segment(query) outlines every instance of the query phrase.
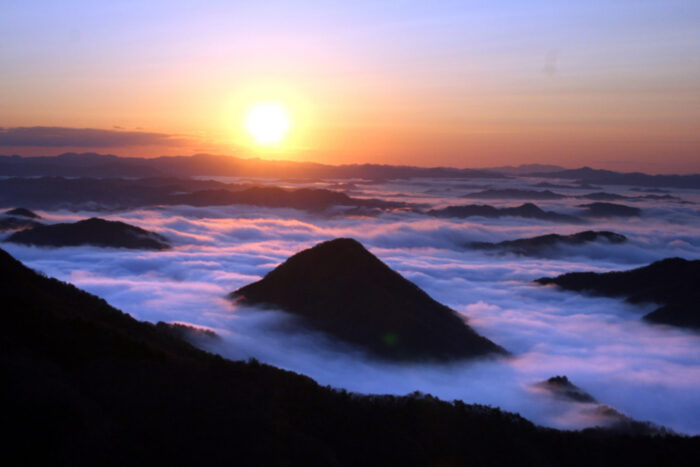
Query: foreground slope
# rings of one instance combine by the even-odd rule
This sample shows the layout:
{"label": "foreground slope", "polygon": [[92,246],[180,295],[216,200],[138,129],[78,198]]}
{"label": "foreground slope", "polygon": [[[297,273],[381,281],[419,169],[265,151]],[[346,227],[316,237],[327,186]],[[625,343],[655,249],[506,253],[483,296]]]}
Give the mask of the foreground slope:
{"label": "foreground slope", "polygon": [[319,244],[294,255],[259,281],[239,289],[231,294],[231,298],[238,299],[247,304],[273,306],[302,317],[311,325],[381,357],[398,360],[443,359],[467,358],[492,353],[506,353],[503,349],[475,332],[450,309],[434,300],[418,287],[391,269],[353,239],[341,238]]}
{"label": "foreground slope", "polygon": [[552,278],[541,278],[535,281],[543,285],[555,284],[565,289],[613,297],[624,297],[632,303],[652,302],[662,306],[643,317],[648,321],[685,327],[700,328],[700,260],[689,261],[681,258],[668,258],[634,270],[602,273],[584,272],[569,273]]}
{"label": "foreground slope", "polygon": [[0,249],[0,295],[3,324],[0,329],[0,371],[4,378],[0,397],[4,425],[11,428],[0,440],[3,456],[19,465],[300,465],[567,465],[697,465],[700,460],[700,439],[671,436],[659,437],[619,436],[603,430],[567,432],[539,428],[516,415],[481,406],[445,403],[430,397],[357,396],[321,387],[308,378],[256,363],[231,362],[199,350],[173,336],[165,327],[136,321],[99,298],[59,281],[37,274]]}

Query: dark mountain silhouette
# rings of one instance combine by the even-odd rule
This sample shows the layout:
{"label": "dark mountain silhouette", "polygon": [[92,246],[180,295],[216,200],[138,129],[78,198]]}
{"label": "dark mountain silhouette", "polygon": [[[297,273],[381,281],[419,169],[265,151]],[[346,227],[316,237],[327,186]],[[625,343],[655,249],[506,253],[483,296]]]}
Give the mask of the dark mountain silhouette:
{"label": "dark mountain silhouette", "polygon": [[276,307],[299,316],[308,324],[384,358],[398,360],[452,359],[474,357],[491,353],[505,354],[503,349],[475,332],[452,310],[434,300],[414,284],[392,270],[353,239],[335,239],[295,254],[259,281],[241,288],[229,295],[244,304]]}
{"label": "dark mountain silhouette", "polygon": [[37,226],[31,229],[17,232],[8,237],[5,241],[30,245],[58,247],[88,245],[104,247],[157,250],[169,249],[166,239],[159,234],[142,229],[122,222],[105,220],[98,218],[91,218],[73,223],[66,223]]}
{"label": "dark mountain silhouette", "polygon": [[681,188],[700,189],[700,174],[682,175],[651,175],[637,172],[633,173],[624,173],[605,170],[599,170],[588,167],[566,170],[555,172],[549,172],[529,173],[530,176],[545,178],[566,179],[575,180],[581,183],[588,183],[600,185],[615,185],[662,188],[666,187]]}
{"label": "dark mountain silhouette", "polygon": [[631,188],[630,191],[645,193],[667,194],[671,193],[671,191],[666,189],[656,188]]}
{"label": "dark mountain silhouette", "polygon": [[203,176],[271,177],[289,179],[343,179],[352,178],[378,180],[402,179],[418,177],[441,178],[504,178],[501,174],[483,170],[442,167],[425,168],[421,167],[367,164],[340,165],[336,166],[314,163],[277,160],[248,159],[231,156],[200,154],[189,156],[168,156],[153,158],[120,157],[112,155],[66,153],[58,156],[34,157],[0,156],[0,173],[9,176],[46,176],[51,175],[77,177],[138,177],[171,176],[180,177]]}
{"label": "dark mountain silhouette", "polygon": [[509,189],[491,189],[470,193],[462,196],[462,198],[483,199],[515,199],[538,200],[556,200],[566,198],[569,196],[546,190],[539,191],[535,190]]}
{"label": "dark mountain silhouette", "polygon": [[541,253],[545,250],[562,245],[581,245],[592,242],[601,241],[605,241],[615,244],[626,242],[627,238],[623,235],[608,231],[584,231],[578,233],[567,235],[550,234],[495,243],[485,242],[473,242],[469,244],[470,248],[489,250],[499,250],[522,255],[536,255]]}
{"label": "dark mountain silhouette", "polygon": [[172,323],[158,322],[156,326],[158,330],[171,335],[177,338],[191,343],[196,346],[199,342],[207,340],[219,340],[220,336],[215,331],[208,329],[180,323]]}
{"label": "dark mountain silhouette", "polygon": [[680,197],[669,195],[661,195],[627,196],[614,193],[602,192],[596,192],[578,195],[571,195],[558,193],[547,190],[500,189],[491,189],[468,193],[461,198],[480,199],[510,199],[533,200],[556,200],[568,198],[574,198],[597,201],[639,201],[650,200],[673,201],[682,201]]}
{"label": "dark mountain silhouette", "polygon": [[700,260],[689,261],[681,258],[669,258],[647,266],[627,271],[602,273],[584,272],[569,273],[553,278],[542,278],[534,281],[543,285],[555,284],[565,289],[612,297],[625,297],[630,303],[656,303],[663,306],[643,317],[649,321],[678,326],[700,328]]}
{"label": "dark mountain silhouette", "polygon": [[14,178],[0,181],[0,204],[22,204],[36,208],[53,209],[64,207],[98,209],[121,209],[165,205],[191,205],[198,206],[217,205],[248,205],[283,208],[292,208],[319,212],[338,206],[377,209],[392,209],[410,207],[407,203],[393,202],[376,199],[353,198],[341,192],[323,189],[302,188],[298,189],[284,189],[273,186],[253,186],[241,184],[227,184],[215,181],[191,180],[173,178],[123,179],[112,179],[47,177],[30,179]]}
{"label": "dark mountain silhouette", "polygon": [[7,211],[3,214],[11,216],[28,218],[33,219],[39,219],[42,217],[30,210],[25,208],[15,208]]}
{"label": "dark mountain silhouette", "polygon": [[427,212],[427,214],[436,217],[449,217],[464,218],[477,216],[481,217],[494,218],[511,216],[513,217],[534,218],[556,222],[571,223],[579,224],[583,222],[581,219],[574,216],[548,211],[544,211],[534,204],[530,203],[526,203],[516,207],[498,208],[488,205],[472,205],[450,206],[440,209],[434,209]]}
{"label": "dark mountain silhouette", "polygon": [[563,167],[554,165],[540,164],[524,164],[517,166],[499,166],[480,169],[486,171],[509,175],[524,175],[535,172],[558,172],[566,169]]}
{"label": "dark mountain silhouette", "polygon": [[600,189],[600,187],[586,183],[582,184],[578,184],[572,185],[555,183],[545,182],[540,182],[532,186],[539,188],[558,189]]}
{"label": "dark mountain silhouette", "polygon": [[292,208],[313,211],[323,211],[335,206],[346,206],[368,208],[381,208],[388,209],[406,207],[405,203],[390,202],[377,199],[366,199],[352,198],[341,192],[320,189],[304,188],[293,190],[288,190],[276,187],[252,187],[237,191],[229,191],[224,189],[200,191],[186,194],[173,195],[169,200],[169,204],[181,204],[197,206],[229,205],[236,204],[259,206],[275,208]]}
{"label": "dark mountain silhouette", "polygon": [[0,249],[0,296],[3,324],[0,328],[0,371],[4,378],[0,398],[6,430],[2,440],[5,459],[20,459],[24,465],[394,465],[581,465],[697,465],[700,461],[700,439],[669,435],[632,437],[602,429],[571,432],[541,428],[516,415],[483,406],[444,402],[417,392],[409,396],[361,396],[320,386],[311,379],[252,361],[247,363],[229,361],[202,351],[164,331],[163,327],[137,321],[98,298],[60,281],[37,274]]}
{"label": "dark mountain silhouette", "polygon": [[0,232],[21,230],[33,228],[37,226],[42,225],[40,222],[25,217],[3,216],[0,219]]}
{"label": "dark mountain silhouette", "polygon": [[578,207],[585,208],[585,215],[591,217],[637,217],[641,215],[641,210],[638,208],[614,203],[596,202],[593,203],[581,205]]}
{"label": "dark mountain silhouette", "polygon": [[618,201],[622,200],[631,201],[659,200],[664,201],[679,201],[684,202],[681,198],[671,195],[663,195],[649,194],[641,196],[628,196],[604,192],[596,192],[578,196],[576,198],[598,201]]}
{"label": "dark mountain silhouette", "polygon": [[597,420],[599,424],[605,426],[611,431],[636,435],[655,436],[670,432],[667,428],[659,426],[653,423],[634,420],[613,408],[603,404],[599,404],[593,396],[571,382],[567,376],[555,376],[534,385],[537,387],[543,389],[556,398],[567,400],[572,402],[586,404],[580,408],[581,414]]}
{"label": "dark mountain silhouette", "polygon": [[582,195],[577,196],[577,198],[590,200],[597,201],[608,201],[623,200],[627,200],[636,199],[630,197],[613,193],[603,192],[593,192],[595,193],[590,193]]}
{"label": "dark mountain silhouette", "polygon": [[597,402],[592,396],[577,386],[570,382],[567,376],[555,376],[537,384],[538,387],[545,389],[552,394],[558,397],[576,402],[593,403]]}

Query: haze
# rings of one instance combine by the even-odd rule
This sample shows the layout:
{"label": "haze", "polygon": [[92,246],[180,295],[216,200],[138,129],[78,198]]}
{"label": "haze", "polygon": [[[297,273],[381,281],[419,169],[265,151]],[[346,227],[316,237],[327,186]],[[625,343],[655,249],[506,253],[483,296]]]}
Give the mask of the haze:
{"label": "haze", "polygon": [[[94,151],[146,157],[168,154],[210,153],[331,163],[380,163],[474,167],[544,163],[660,173],[700,172],[700,3],[676,0],[599,2],[510,1],[390,2],[76,2],[25,1],[4,6],[0,20],[3,36],[0,51],[0,154],[52,155],[70,151]],[[282,100],[290,109],[294,126],[283,144],[271,149],[252,144],[242,122],[247,105],[271,99]]]}

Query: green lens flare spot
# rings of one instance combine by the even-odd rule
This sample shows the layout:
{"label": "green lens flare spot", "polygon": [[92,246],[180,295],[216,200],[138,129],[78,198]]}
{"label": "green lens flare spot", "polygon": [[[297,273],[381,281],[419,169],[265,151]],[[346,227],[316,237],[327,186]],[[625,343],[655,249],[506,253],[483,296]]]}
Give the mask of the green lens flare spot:
{"label": "green lens flare spot", "polygon": [[387,333],[387,334],[383,336],[383,341],[385,345],[389,347],[393,347],[397,345],[398,343],[398,337],[396,334],[392,333]]}

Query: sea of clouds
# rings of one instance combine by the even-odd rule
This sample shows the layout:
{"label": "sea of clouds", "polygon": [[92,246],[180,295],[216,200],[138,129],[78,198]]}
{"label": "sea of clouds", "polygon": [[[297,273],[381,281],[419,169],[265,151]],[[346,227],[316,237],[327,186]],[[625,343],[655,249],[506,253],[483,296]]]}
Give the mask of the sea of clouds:
{"label": "sea of clouds", "polygon": [[[181,206],[105,214],[92,212],[41,212],[49,222],[65,222],[95,216],[127,222],[166,235],[175,247],[171,251],[155,252],[92,248],[37,248],[4,243],[0,246],[30,267],[94,293],[140,320],[188,323],[214,329],[222,338],[199,342],[202,347],[236,360],[252,358],[307,375],[322,384],[363,393],[405,394],[418,390],[444,399],[492,405],[518,413],[541,425],[575,429],[600,422],[586,415],[583,404],[557,400],[532,385],[554,375],[564,375],[602,402],[636,419],[651,421],[684,433],[700,435],[700,333],[640,321],[654,305],[630,305],[621,300],[587,296],[532,284],[533,279],[574,271],[602,271],[628,269],[673,256],[700,260],[700,192],[687,191],[676,193],[691,203],[648,201],[632,203],[644,210],[641,218],[590,221],[589,225],[567,225],[529,219],[436,219],[414,212],[393,212],[374,217],[321,216],[293,210],[233,206],[202,208]],[[225,298],[228,293],[256,280],[296,252],[335,237],[354,237],[390,266],[466,318],[473,328],[514,354],[509,358],[477,360],[448,364],[393,364],[377,361],[322,334],[304,329],[287,313],[236,307]],[[568,234],[588,229],[611,230],[628,236],[630,242],[620,245],[602,243],[553,249],[540,258],[471,250],[464,245],[474,241],[497,241],[551,233]],[[436,207],[452,204],[481,203],[512,206],[522,204],[521,200],[474,201],[457,198],[467,190],[464,181],[426,181],[359,185],[350,195],[408,200]],[[536,202],[544,209],[576,214],[581,200]],[[490,180],[484,186],[513,187],[514,181]],[[607,192],[633,193],[621,188]]]}

